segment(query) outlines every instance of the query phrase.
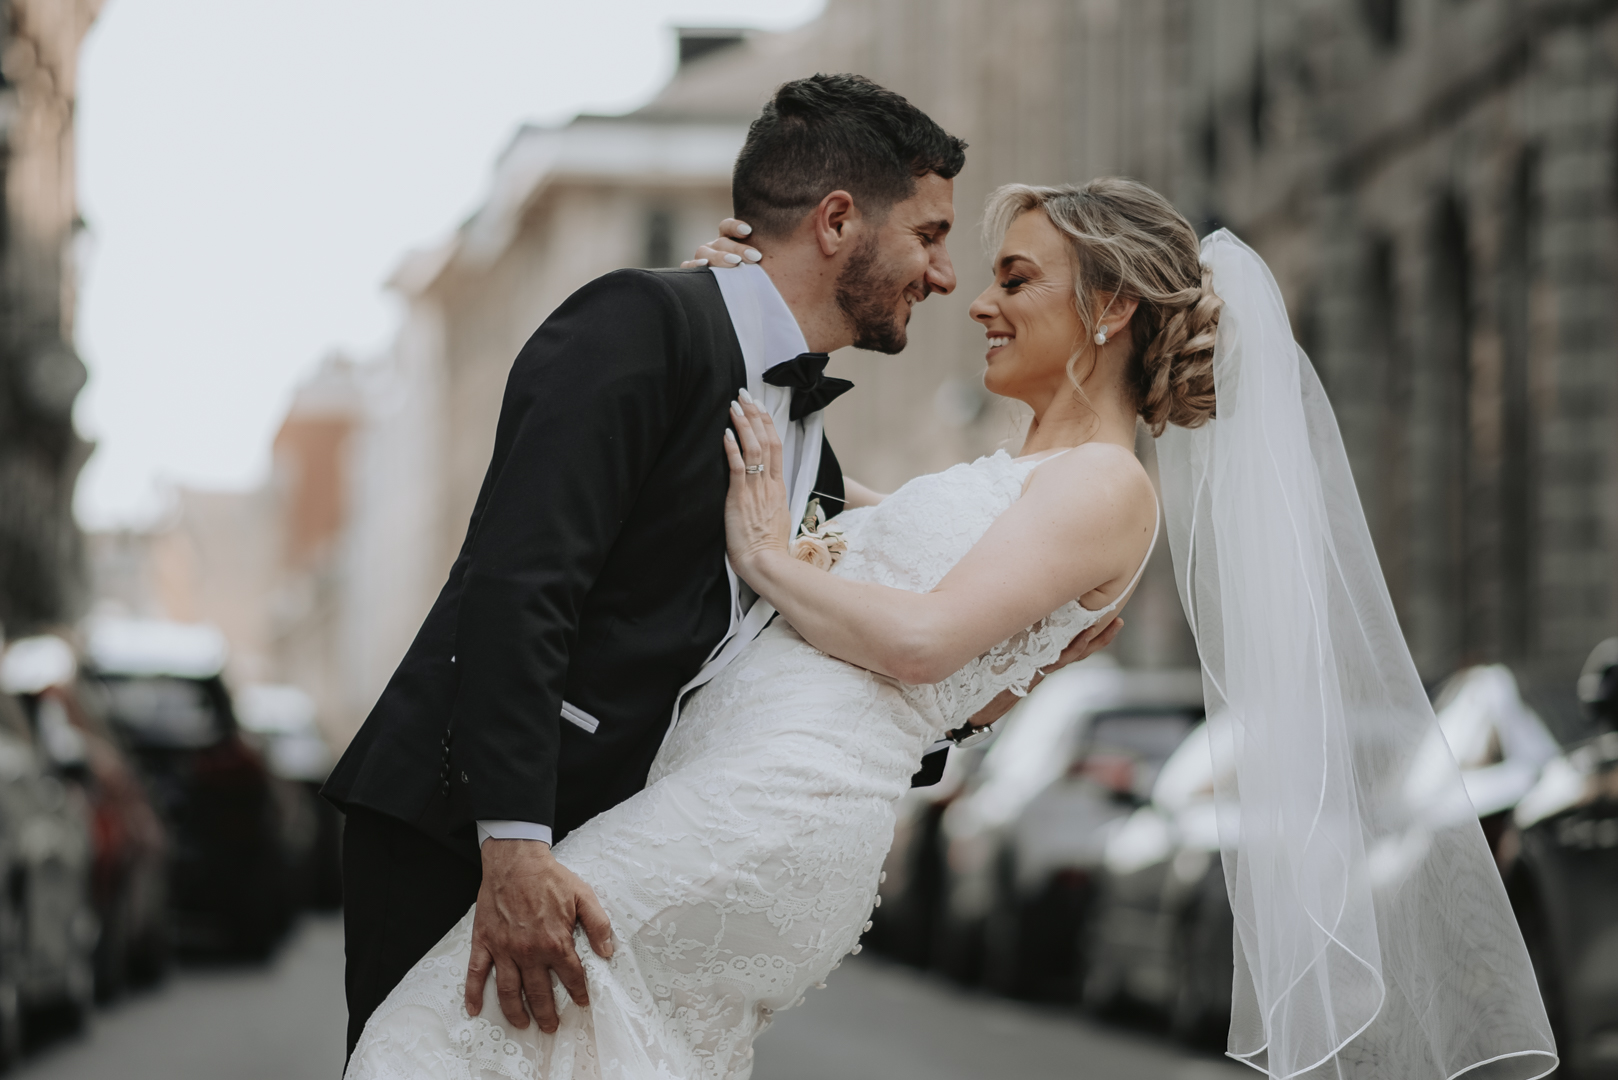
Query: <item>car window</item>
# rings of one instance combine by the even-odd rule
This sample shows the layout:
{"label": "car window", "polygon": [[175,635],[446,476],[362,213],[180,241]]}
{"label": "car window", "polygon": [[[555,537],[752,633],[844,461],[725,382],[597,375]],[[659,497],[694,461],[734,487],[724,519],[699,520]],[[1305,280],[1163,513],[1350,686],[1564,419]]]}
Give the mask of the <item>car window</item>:
{"label": "car window", "polygon": [[113,724],[137,745],[153,747],[197,748],[213,744],[226,735],[226,728],[205,686],[197,681],[167,677],[106,679],[109,711]]}
{"label": "car window", "polygon": [[1092,722],[1082,753],[1083,759],[1109,777],[1114,788],[1121,790],[1126,786],[1138,797],[1145,798],[1150,793],[1162,766],[1200,719],[1188,711],[1126,711],[1099,715]]}
{"label": "car window", "polygon": [[26,714],[20,702],[9,694],[0,693],[0,734],[31,743],[31,733]]}
{"label": "car window", "polygon": [[1159,763],[1167,759],[1198,720],[1187,712],[1168,712],[1122,712],[1098,716],[1092,724],[1086,752],[1125,754]]}

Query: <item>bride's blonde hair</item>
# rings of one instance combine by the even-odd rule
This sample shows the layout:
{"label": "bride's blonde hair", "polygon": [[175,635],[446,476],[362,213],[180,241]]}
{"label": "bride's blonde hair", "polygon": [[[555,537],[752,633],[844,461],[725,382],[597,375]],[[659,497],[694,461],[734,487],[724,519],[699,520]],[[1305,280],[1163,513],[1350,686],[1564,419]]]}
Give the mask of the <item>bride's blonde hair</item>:
{"label": "bride's blonde hair", "polygon": [[[1085,184],[1043,187],[1007,184],[990,195],[985,220],[987,245],[993,251],[1018,215],[1038,208],[1068,240],[1073,256],[1076,309],[1091,341],[1106,307],[1116,296],[1136,299],[1139,305],[1131,322],[1132,345],[1127,377],[1135,391],[1137,412],[1156,437],[1168,423],[1194,429],[1215,414],[1212,354],[1222,301],[1211,289],[1211,272],[1200,262],[1200,246],[1194,228],[1163,196],[1133,179],[1106,177]],[[1069,362],[1070,378],[1078,357],[1088,350],[1081,348]]]}

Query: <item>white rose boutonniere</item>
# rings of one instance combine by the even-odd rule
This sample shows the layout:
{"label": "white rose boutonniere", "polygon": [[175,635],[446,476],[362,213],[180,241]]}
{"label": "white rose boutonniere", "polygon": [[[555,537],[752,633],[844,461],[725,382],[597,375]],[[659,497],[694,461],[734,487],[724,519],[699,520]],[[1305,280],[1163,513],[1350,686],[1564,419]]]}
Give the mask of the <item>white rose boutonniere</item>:
{"label": "white rose boutonniere", "polygon": [[840,528],[825,521],[818,499],[811,499],[800,527],[800,534],[793,542],[791,549],[792,557],[828,572],[847,550],[848,545]]}

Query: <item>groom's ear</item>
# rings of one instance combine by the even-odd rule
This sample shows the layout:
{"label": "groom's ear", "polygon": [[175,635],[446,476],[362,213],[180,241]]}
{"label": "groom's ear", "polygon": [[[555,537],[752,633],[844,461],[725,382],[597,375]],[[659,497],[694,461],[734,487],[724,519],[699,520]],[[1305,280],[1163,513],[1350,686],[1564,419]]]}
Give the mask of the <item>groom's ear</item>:
{"label": "groom's ear", "polygon": [[827,194],[816,207],[811,216],[810,224],[819,247],[823,255],[828,258],[834,257],[855,239],[861,228],[862,217],[852,197],[847,191],[839,189]]}

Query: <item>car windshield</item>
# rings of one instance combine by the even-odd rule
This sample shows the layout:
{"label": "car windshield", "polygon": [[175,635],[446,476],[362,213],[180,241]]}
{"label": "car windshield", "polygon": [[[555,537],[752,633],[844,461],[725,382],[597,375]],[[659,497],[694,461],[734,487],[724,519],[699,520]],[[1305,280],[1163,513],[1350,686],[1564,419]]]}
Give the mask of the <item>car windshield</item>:
{"label": "car windshield", "polygon": [[1121,758],[1131,762],[1132,787],[1143,797],[1150,791],[1162,766],[1197,722],[1198,717],[1186,712],[1171,711],[1157,712],[1132,711],[1100,715],[1094,720],[1084,753],[1087,759]]}
{"label": "car windshield", "polygon": [[152,747],[194,748],[212,745],[226,734],[222,720],[204,685],[197,681],[168,677],[144,677],[140,678],[113,678],[106,681],[109,699],[109,711],[114,724],[138,745]]}

